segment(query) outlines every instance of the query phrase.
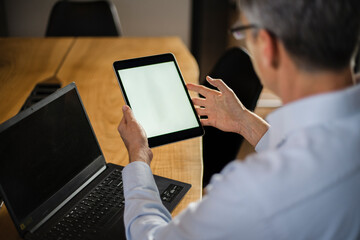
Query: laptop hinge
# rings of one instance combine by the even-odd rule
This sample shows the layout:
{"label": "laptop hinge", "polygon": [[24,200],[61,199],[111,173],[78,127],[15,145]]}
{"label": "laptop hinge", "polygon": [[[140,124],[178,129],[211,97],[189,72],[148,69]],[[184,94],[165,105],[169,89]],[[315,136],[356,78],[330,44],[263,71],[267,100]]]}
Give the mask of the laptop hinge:
{"label": "laptop hinge", "polygon": [[33,233],[41,226],[58,211],[74,197],[89,184],[106,169],[106,165],[105,165],[100,169],[90,178],[75,191],[67,198],[61,203],[52,211],[41,221],[36,225],[32,228],[30,229],[30,233]]}

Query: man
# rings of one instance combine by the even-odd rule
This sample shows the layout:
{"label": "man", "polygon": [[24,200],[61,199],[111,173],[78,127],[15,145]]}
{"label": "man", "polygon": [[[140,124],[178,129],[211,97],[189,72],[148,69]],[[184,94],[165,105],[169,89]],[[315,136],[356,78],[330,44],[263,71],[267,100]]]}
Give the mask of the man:
{"label": "man", "polygon": [[209,117],[201,122],[223,130],[242,134],[252,145],[256,146],[257,153],[248,157],[243,161],[234,161],[227,165],[220,174],[214,176],[207,189],[207,194],[201,201],[189,205],[187,209],[173,219],[162,205],[149,166],[153,155],[147,144],[145,133],[136,121],[129,107],[123,106],[124,117],[118,129],[129,152],[130,164],[123,169],[124,191],[126,201],[125,220],[128,239],[356,239],[360,238],[360,85],[355,84],[351,63],[359,40],[360,24],[360,0],[241,0],[243,26],[233,31],[238,35],[244,30],[246,44],[254,66],[264,86],[274,92],[282,99],[284,106],[268,116],[268,123],[246,109],[231,90],[219,79],[206,78],[218,91],[189,83],[188,89],[199,93],[206,98],[193,98],[199,115]]}

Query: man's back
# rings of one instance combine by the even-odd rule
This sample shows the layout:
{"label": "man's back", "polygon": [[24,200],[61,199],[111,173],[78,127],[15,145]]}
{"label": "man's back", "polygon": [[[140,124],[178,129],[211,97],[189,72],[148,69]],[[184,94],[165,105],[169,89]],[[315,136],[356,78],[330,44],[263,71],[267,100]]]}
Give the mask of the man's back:
{"label": "man's back", "polygon": [[[120,133],[129,150],[131,164],[125,167],[123,176],[126,189],[125,225],[129,239],[304,239],[360,239],[360,85],[355,86],[351,63],[359,45],[360,23],[360,0],[318,0],[314,1],[300,0],[240,0],[241,17],[239,25],[230,30],[237,40],[244,39],[255,70],[264,86],[280,97],[284,106],[269,116],[268,123],[245,108],[230,88],[220,79],[206,79],[216,90],[188,83],[188,89],[202,95],[192,99],[203,125],[215,127],[221,130],[241,134],[258,152],[241,161],[234,161],[227,165],[219,175],[214,175],[207,189],[208,194],[199,202],[189,205],[187,209],[173,219],[161,206],[156,187],[152,180],[149,164],[153,158],[146,144],[140,130],[136,133],[131,129],[140,129],[130,112],[124,112],[124,120],[120,126]],[[219,146],[218,151],[224,151]]]}
{"label": "man's back", "polygon": [[272,226],[277,239],[302,239],[306,238],[319,239],[355,239],[359,236],[360,222],[360,208],[358,207],[360,200],[360,85],[341,91],[312,97],[288,105],[279,110],[269,117],[271,128],[263,138],[256,149],[260,152],[248,159],[243,170],[249,173],[255,193],[254,198],[258,200],[264,219]]}
{"label": "man's back", "polygon": [[[360,137],[360,85],[340,91],[312,97],[298,101],[283,107],[269,116],[270,129],[257,145],[257,152],[243,161],[234,161],[225,167],[221,174],[215,175],[208,186],[208,194],[199,202],[192,204],[183,212],[171,221],[160,205],[154,205],[157,199],[155,192],[153,197],[149,198],[149,189],[153,188],[151,182],[151,172],[146,164],[129,165],[123,174],[125,183],[135,190],[124,193],[135,199],[144,199],[140,202],[128,201],[129,210],[124,214],[130,230],[135,223],[147,222],[147,217],[128,218],[136,212],[151,214],[170,222],[166,225],[160,225],[150,233],[158,239],[318,239],[357,239],[360,235],[360,187]],[[146,224],[137,225],[130,238],[144,237],[147,228]],[[132,176],[142,174],[142,182],[130,182]],[[142,186],[143,192],[137,186]]]}

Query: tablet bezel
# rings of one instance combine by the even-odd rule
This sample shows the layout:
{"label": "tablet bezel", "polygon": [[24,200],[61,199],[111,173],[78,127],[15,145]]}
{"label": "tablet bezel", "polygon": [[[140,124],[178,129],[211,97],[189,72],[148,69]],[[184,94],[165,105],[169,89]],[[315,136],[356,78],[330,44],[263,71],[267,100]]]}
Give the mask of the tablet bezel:
{"label": "tablet bezel", "polygon": [[131,107],[129,100],[120,76],[118,70],[120,70],[150,65],[161,63],[169,62],[173,62],[175,66],[180,79],[184,90],[198,124],[198,126],[193,128],[178,131],[157,136],[148,138],[148,143],[151,148],[171,143],[188,139],[201,136],[205,133],[201,123],[191,99],[189,93],[187,89],[182,75],[174,55],[171,53],[164,53],[166,54],[155,55],[138,58],[129,59],[117,61],[113,62],[113,67],[114,71],[119,83],[122,94],[126,104]]}

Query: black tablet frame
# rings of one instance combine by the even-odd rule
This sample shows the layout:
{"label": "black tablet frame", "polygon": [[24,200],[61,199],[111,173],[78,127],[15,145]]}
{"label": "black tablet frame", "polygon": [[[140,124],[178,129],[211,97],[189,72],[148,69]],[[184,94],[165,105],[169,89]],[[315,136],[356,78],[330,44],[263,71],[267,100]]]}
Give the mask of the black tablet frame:
{"label": "black tablet frame", "polygon": [[183,88],[186,94],[192,108],[194,114],[198,123],[198,127],[178,131],[158,136],[148,138],[148,142],[150,147],[155,147],[171,143],[188,139],[201,136],[204,134],[204,130],[201,124],[199,117],[196,112],[195,108],[188,92],[183,78],[174,55],[171,53],[164,53],[166,54],[155,55],[138,58],[116,61],[113,64],[113,68],[116,76],[118,80],[123,97],[126,104],[131,107],[129,100],[120,76],[118,70],[128,69],[131,68],[150,65],[160,63],[173,62],[176,67],[178,73],[182,83]]}

